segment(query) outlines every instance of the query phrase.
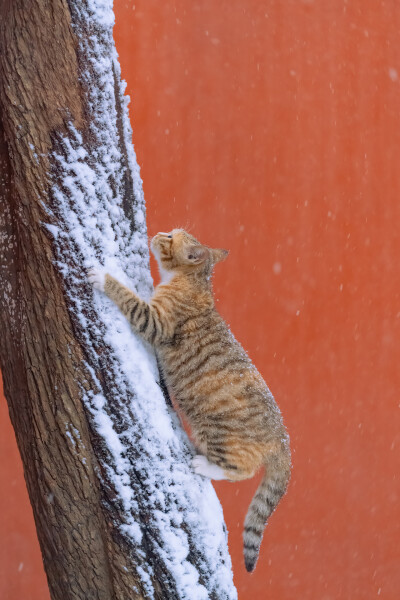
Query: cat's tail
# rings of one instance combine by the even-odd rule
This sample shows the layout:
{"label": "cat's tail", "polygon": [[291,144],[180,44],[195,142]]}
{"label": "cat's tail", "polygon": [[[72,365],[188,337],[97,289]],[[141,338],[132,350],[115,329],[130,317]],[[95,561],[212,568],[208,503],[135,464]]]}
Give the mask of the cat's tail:
{"label": "cat's tail", "polygon": [[281,498],[285,494],[290,477],[290,450],[286,439],[277,446],[267,455],[264,463],[265,467],[265,474],[250,505],[245,519],[243,535],[244,547],[244,559],[246,568],[249,573],[254,570],[258,557],[264,530],[267,520],[276,507]]}

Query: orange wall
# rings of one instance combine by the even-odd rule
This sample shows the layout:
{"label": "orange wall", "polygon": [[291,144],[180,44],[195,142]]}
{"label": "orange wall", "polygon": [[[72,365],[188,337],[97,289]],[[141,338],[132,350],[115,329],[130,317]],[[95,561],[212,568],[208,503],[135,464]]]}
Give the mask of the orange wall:
{"label": "orange wall", "polygon": [[[267,380],[281,407],[292,438],[294,469],[289,492],[268,524],[257,570],[251,577],[243,570],[241,542],[242,521],[257,482],[216,485],[224,507],[240,600],[276,599],[343,600],[398,599],[400,591],[399,447],[400,443],[399,369],[400,285],[398,272],[400,201],[400,5],[397,0],[327,0],[321,3],[310,0],[213,0],[196,1],[116,0],[116,41],[132,104],[134,136],[147,201],[149,233],[184,225],[208,244],[231,249],[227,262],[217,267],[214,286],[220,310]],[[16,469],[14,455],[1,463],[0,481],[10,492],[1,498],[1,530],[25,536],[18,552],[8,553],[0,563],[0,586],[14,579],[24,545],[32,536],[15,518],[28,511],[24,497],[17,514],[13,512],[22,492],[20,478],[16,491],[9,485]],[[31,581],[28,592],[10,594],[4,598],[44,598]],[[3,438],[9,456],[15,448]]]}
{"label": "orange wall", "polygon": [[1,392],[2,388],[2,382],[0,377],[0,600],[47,600],[49,596],[46,578],[44,572],[31,509],[23,476],[22,466],[13,430],[9,418],[6,402]]}

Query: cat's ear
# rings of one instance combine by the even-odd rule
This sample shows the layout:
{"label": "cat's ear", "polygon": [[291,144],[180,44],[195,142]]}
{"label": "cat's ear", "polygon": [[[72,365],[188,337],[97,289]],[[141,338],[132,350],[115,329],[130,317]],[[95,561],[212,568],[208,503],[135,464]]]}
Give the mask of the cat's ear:
{"label": "cat's ear", "polygon": [[227,257],[229,253],[229,251],[225,249],[213,249],[212,248],[211,253],[213,264],[217,264],[219,262],[224,261]]}
{"label": "cat's ear", "polygon": [[203,262],[207,257],[210,251],[206,247],[199,245],[189,246],[186,250],[186,256],[189,262],[193,264],[199,264]]}

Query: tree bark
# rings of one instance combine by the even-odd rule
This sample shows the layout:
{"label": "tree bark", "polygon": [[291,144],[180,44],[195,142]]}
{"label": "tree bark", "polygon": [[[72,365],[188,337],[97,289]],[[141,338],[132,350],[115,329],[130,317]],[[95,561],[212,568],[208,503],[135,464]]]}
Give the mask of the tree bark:
{"label": "tree bark", "polygon": [[[0,170],[1,174],[0,237],[0,358],[5,392],[21,455],[51,595],[54,600],[82,599],[175,598],[236,598],[222,515],[210,485],[192,475],[189,467],[190,447],[175,418],[163,400],[151,351],[127,333],[116,309],[103,299],[96,299],[85,280],[85,269],[100,264],[112,265],[144,295],[151,293],[142,190],[130,137],[126,107],[112,35],[112,3],[107,0],[1,0],[0,5]],[[211,512],[217,513],[212,525],[208,522]]]}

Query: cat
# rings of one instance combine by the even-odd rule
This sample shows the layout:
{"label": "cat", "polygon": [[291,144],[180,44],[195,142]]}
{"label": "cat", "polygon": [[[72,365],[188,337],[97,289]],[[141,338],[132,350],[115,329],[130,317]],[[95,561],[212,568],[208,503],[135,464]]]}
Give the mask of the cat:
{"label": "cat", "polygon": [[217,480],[225,479],[237,481],[252,477],[260,467],[265,466],[265,474],[251,503],[244,524],[244,558],[247,571],[252,572],[256,564],[266,521],[285,492],[290,478],[291,462],[289,439],[278,407],[269,389],[247,355],[215,308],[212,292],[211,277],[214,265],[226,259],[227,250],[208,248],[183,229],[175,229],[169,233],[158,233],[151,241],[151,248],[159,266],[161,281],[148,304],[110,275],[100,270],[90,270],[88,277],[94,288],[101,290],[117,305],[130,322],[132,328],[154,347],[168,389],[189,422],[195,442],[201,453],[193,458],[192,465],[195,473]]}

